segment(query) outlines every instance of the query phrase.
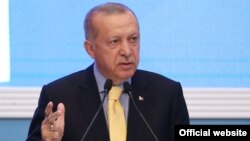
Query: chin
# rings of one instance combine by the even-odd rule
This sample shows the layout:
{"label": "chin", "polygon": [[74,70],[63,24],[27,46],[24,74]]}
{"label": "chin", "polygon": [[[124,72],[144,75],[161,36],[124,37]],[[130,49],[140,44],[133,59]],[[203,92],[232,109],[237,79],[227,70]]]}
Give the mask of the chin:
{"label": "chin", "polygon": [[120,77],[124,79],[122,80],[126,80],[130,78],[134,75],[135,71],[130,71],[128,72],[123,73],[119,76],[122,76]]}

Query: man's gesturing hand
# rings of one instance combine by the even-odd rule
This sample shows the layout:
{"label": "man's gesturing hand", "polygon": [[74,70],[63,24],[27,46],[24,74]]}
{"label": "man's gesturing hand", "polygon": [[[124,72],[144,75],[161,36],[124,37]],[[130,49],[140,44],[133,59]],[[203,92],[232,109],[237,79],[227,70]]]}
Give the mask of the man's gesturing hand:
{"label": "man's gesturing hand", "polygon": [[45,119],[43,120],[41,129],[42,135],[42,140],[45,141],[61,141],[62,138],[64,133],[64,125],[65,109],[64,104],[60,103],[59,103],[57,107],[57,111],[54,112],[52,111],[53,107],[53,103],[51,102],[49,102],[46,107],[45,112]]}

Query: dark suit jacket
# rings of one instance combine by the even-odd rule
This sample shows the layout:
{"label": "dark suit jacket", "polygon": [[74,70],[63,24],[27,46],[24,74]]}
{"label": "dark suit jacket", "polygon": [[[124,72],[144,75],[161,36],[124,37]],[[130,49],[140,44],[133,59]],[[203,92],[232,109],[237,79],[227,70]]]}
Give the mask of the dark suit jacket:
{"label": "dark suit jacket", "polygon": [[[80,141],[81,138],[97,110],[101,102],[96,82],[93,71],[93,65],[84,70],[77,72],[55,81],[43,87],[41,93],[38,106],[34,114],[30,127],[27,141],[37,141],[41,140],[41,123],[44,118],[44,111],[46,106],[49,101],[53,101],[54,105],[56,105],[61,102],[65,104],[65,129],[62,141]],[[155,73],[139,70],[137,70],[132,78],[131,84],[133,89],[133,97],[140,110],[160,141],[174,141],[174,126],[177,124],[189,124],[189,117],[181,86],[180,83],[174,81]],[[145,124],[130,101],[127,126],[128,128],[127,141],[154,141],[153,137]],[[86,137],[85,141],[109,141],[109,136],[103,109],[101,111]],[[143,101],[139,100],[139,96],[144,97]]]}

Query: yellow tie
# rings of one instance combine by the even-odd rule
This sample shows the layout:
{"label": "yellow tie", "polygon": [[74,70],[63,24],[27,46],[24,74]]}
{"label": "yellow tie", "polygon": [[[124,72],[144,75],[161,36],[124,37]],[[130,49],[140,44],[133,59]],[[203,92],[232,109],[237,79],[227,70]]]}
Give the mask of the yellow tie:
{"label": "yellow tie", "polygon": [[124,111],[122,106],[120,103],[119,99],[122,92],[122,90],[121,88],[117,86],[113,86],[110,91],[109,93],[108,106],[108,115],[109,129],[110,141],[126,141],[127,132],[126,128],[126,124]]}

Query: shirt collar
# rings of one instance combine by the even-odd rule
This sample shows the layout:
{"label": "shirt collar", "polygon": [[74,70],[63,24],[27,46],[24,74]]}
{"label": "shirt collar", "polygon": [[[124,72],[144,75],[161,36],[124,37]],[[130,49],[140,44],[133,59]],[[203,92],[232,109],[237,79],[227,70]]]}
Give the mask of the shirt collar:
{"label": "shirt collar", "polygon": [[106,79],[99,71],[95,63],[94,64],[94,74],[97,84],[99,93],[100,91],[101,93],[104,89],[104,86]]}

